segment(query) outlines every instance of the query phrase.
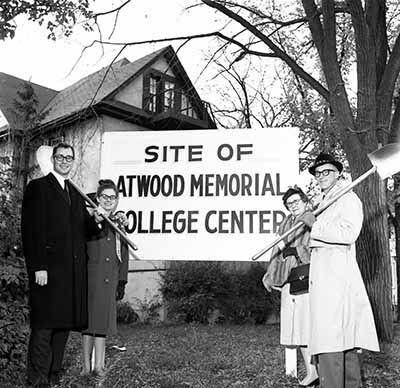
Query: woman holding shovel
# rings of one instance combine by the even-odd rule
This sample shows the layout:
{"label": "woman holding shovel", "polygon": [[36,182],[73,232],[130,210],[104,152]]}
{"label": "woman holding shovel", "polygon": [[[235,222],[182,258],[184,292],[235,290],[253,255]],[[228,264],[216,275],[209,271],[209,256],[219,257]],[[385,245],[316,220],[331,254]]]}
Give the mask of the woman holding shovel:
{"label": "woman holding shovel", "polygon": [[[116,334],[116,300],[123,299],[125,286],[127,282],[128,264],[128,248],[126,244],[120,237],[106,222],[102,222],[102,231],[97,235],[91,237],[87,243],[88,259],[88,328],[82,332],[83,338],[83,375],[93,372],[101,377],[104,373],[105,343],[106,336]],[[118,191],[112,180],[100,180],[96,195],[97,201],[108,217],[122,229],[127,225],[127,219],[122,212],[115,213],[118,203]],[[91,355],[94,347],[94,369],[91,369]]]}

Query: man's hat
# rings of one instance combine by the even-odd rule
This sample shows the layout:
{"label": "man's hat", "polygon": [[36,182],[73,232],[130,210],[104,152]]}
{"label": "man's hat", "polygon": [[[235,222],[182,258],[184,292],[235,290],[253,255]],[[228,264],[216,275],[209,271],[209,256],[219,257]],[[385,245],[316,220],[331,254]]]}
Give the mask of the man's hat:
{"label": "man's hat", "polygon": [[316,168],[325,164],[329,164],[333,165],[338,169],[339,173],[341,173],[343,169],[343,167],[342,163],[338,161],[332,156],[328,154],[324,153],[320,153],[316,158],[314,163],[309,169],[310,174],[315,175],[315,170]]}

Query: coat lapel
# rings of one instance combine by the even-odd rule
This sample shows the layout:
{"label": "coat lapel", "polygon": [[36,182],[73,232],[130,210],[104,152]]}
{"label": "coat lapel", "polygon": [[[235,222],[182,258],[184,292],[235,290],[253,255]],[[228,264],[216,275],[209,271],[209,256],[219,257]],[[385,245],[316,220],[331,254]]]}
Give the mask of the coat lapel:
{"label": "coat lapel", "polygon": [[69,202],[67,197],[66,196],[64,191],[61,187],[58,181],[52,173],[50,173],[47,175],[47,179],[50,184],[59,194],[65,202],[68,206],[69,204]]}

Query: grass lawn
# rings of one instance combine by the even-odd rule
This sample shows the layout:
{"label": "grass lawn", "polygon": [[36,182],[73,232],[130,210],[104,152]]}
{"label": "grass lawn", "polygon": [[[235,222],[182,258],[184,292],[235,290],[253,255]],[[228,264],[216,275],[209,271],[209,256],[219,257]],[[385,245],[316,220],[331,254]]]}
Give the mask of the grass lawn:
{"label": "grass lawn", "polygon": [[[214,325],[146,326],[120,326],[118,336],[109,339],[106,355],[106,376],[101,379],[80,376],[80,335],[74,332],[70,337],[65,359],[66,372],[59,388],[101,387],[106,388],[263,388],[297,387],[297,379],[286,377],[284,373],[284,348],[279,345],[279,325],[257,326],[250,325],[246,326]],[[396,338],[393,344],[385,346],[382,353],[363,352],[362,358],[364,377],[364,387],[375,388],[400,387],[400,326],[396,325]],[[110,348],[114,345],[125,345],[127,349],[124,353]],[[15,381],[8,386],[15,388],[21,386]],[[303,369],[300,361],[299,369],[302,376]],[[21,376],[25,373],[21,365]]]}

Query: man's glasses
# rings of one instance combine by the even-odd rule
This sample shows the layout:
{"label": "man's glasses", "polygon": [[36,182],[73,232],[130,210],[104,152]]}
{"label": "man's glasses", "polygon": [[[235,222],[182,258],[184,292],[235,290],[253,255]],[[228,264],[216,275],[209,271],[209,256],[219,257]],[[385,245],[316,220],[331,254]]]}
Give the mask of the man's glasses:
{"label": "man's glasses", "polygon": [[296,199],[298,200],[289,201],[291,202],[287,201],[286,204],[287,208],[288,208],[299,205],[299,204],[301,201],[301,199]]}
{"label": "man's glasses", "polygon": [[99,197],[105,201],[109,200],[110,201],[114,201],[118,198],[117,197],[116,195],[112,195],[100,194],[100,196]]}
{"label": "man's glasses", "polygon": [[327,176],[331,173],[329,172],[335,172],[335,170],[329,169],[325,169],[321,171],[315,171],[314,177],[318,178],[322,176]]}
{"label": "man's glasses", "polygon": [[54,159],[59,162],[63,162],[64,161],[70,163],[74,160],[74,157],[69,155],[67,156],[65,156],[60,154],[56,154],[58,155],[54,155]]}

